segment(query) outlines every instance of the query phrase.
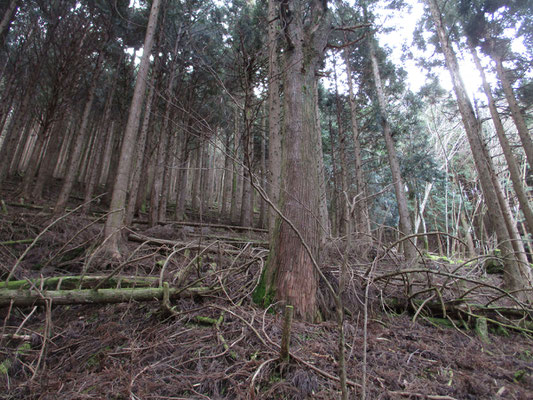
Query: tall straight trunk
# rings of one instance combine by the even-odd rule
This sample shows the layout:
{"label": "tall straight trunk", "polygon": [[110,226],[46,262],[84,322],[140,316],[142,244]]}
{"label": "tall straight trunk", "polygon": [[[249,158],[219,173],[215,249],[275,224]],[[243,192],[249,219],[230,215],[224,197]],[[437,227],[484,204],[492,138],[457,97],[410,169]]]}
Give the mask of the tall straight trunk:
{"label": "tall straight trunk", "polygon": [[[264,133],[267,129],[263,129],[263,133],[261,136],[261,160],[260,158],[261,166],[261,173],[260,177],[261,181],[261,185],[263,189],[267,188],[266,157],[266,139]],[[260,212],[258,224],[259,228],[264,228],[266,224],[267,214],[268,210],[266,202],[259,196],[260,206]]]}
{"label": "tall straight trunk", "polygon": [[[279,88],[280,84],[280,70],[278,56],[279,11],[276,6],[276,0],[268,0],[268,41],[269,59],[268,82],[268,124],[269,128],[268,133],[269,137],[268,144],[268,184],[267,188],[269,198],[275,205],[279,204],[280,191],[281,185],[281,160],[282,156],[281,139],[281,120]],[[274,226],[277,216],[275,212],[269,209],[268,214],[268,228],[272,238],[274,230]]]}
{"label": "tall straight trunk", "polygon": [[[488,213],[499,241],[498,245],[502,253],[505,265],[504,270],[504,283],[511,290],[530,290],[533,286],[533,277],[530,269],[527,265],[523,265],[516,259],[508,230],[490,174],[491,167],[485,155],[481,138],[481,127],[476,117],[460,76],[458,62],[450,43],[441,18],[441,14],[436,0],[425,0],[429,7],[443,53],[444,53],[447,67],[450,73],[459,109],[467,135],[485,199]],[[518,297],[525,300],[531,300],[533,297],[531,293],[525,291],[516,293]]]}
{"label": "tall straight trunk", "polygon": [[71,158],[62,187],[54,208],[54,213],[56,216],[62,214],[65,210],[69,198],[77,177],[84,143],[87,138],[88,132],[89,119],[94,101],[98,84],[98,78],[103,60],[103,51],[101,51],[99,55],[91,85],[89,89],[87,101],[84,108],[81,125],[71,154]]}
{"label": "tall straight trunk", "polygon": [[175,167],[177,150],[178,144],[178,132],[174,131],[170,131],[169,146],[166,157],[165,170],[163,177],[163,182],[162,191],[160,199],[158,221],[165,221],[166,219],[171,183],[171,179],[172,173]]}
{"label": "tall straight trunk", "polygon": [[141,128],[140,135],[137,142],[136,149],[134,170],[133,170],[125,219],[125,225],[127,226],[131,225],[137,207],[138,194],[141,183],[141,175],[143,170],[143,166],[146,167],[145,160],[147,157],[147,135],[151,118],[151,109],[154,103],[155,85],[155,73],[154,71],[152,78],[148,96],[146,100],[143,121]]}
{"label": "tall straight trunk", "polygon": [[314,97],[316,100],[314,108],[315,124],[316,129],[311,130],[313,142],[312,141],[312,146],[315,150],[314,158],[316,171],[318,178],[318,184],[319,202],[318,215],[321,232],[320,234],[322,245],[324,244],[327,237],[331,236],[331,223],[329,219],[327,200],[327,186],[325,178],[324,156],[321,129],[318,101],[318,82],[315,78],[313,87]]}
{"label": "tall straight trunk", "polygon": [[494,52],[492,57],[496,65],[496,71],[504,92],[505,96],[510,108],[512,118],[517,129],[529,166],[530,171],[533,171],[533,140],[531,134],[528,129],[523,115],[521,111],[505,69],[503,63],[501,56]]}
{"label": "tall straight trunk", "polygon": [[200,187],[202,171],[203,159],[203,142],[197,144],[197,148],[195,152],[194,163],[194,172],[193,170],[194,177],[194,181],[192,182],[191,197],[192,200],[191,205],[194,212],[199,211],[201,205],[200,198]]}
{"label": "tall straight trunk", "polygon": [[528,232],[533,236],[533,211],[527,194],[522,182],[521,174],[517,163],[512,151],[511,146],[507,137],[494,100],[491,89],[487,81],[484,70],[482,66],[476,50],[474,46],[470,43],[470,50],[477,68],[482,79],[483,88],[488,100],[489,108],[492,120],[509,169],[510,176],[514,190],[516,194],[520,207],[525,217]]}
{"label": "tall straight trunk", "polygon": [[42,159],[46,144],[49,138],[48,132],[51,124],[51,119],[47,118],[40,125],[27,167],[25,171],[23,183],[23,191],[22,196],[25,198],[31,198],[31,194],[34,178],[39,168],[41,159]]}
{"label": "tall straight trunk", "polygon": [[134,150],[137,137],[140,120],[140,113],[145,93],[146,82],[150,63],[150,57],[155,34],[160,6],[160,0],[153,0],[143,48],[143,54],[135,84],[134,93],[130,107],[128,121],[126,125],[117,173],[110,206],[110,213],[106,221],[104,236],[106,237],[106,249],[115,257],[121,258],[119,247],[120,232],[123,227],[124,221],[127,192]]}
{"label": "tall straight trunk", "polygon": [[67,120],[64,118],[55,125],[54,132],[51,134],[45,155],[42,161],[32,193],[32,197],[37,200],[42,199],[43,190],[45,186],[49,181],[51,179],[59,158],[59,154],[62,146],[65,135]]}
{"label": "tall straight trunk", "polygon": [[362,158],[361,146],[359,138],[359,131],[357,115],[357,109],[354,96],[353,83],[351,75],[351,68],[347,49],[344,52],[344,58],[348,83],[351,125],[354,149],[355,180],[357,188],[357,197],[355,210],[355,231],[365,234],[364,239],[370,239],[371,228],[370,227],[370,220],[368,208],[366,180],[364,174]]}
{"label": "tall straight trunk", "polygon": [[188,147],[189,135],[188,131],[189,127],[189,121],[186,125],[186,128],[184,132],[185,137],[182,140],[182,142],[178,164],[178,174],[177,191],[176,209],[175,216],[177,220],[182,220],[185,216],[185,205],[187,194],[187,185],[189,169],[188,167],[189,159],[189,152]]}
{"label": "tall straight trunk", "polygon": [[251,182],[253,159],[253,148],[251,126],[251,121],[247,120],[244,121],[246,128],[246,132],[242,139],[242,144],[244,155],[243,178],[243,186],[241,206],[240,223],[243,226],[252,226],[253,220],[253,195]]}
{"label": "tall straight trunk", "polygon": [[122,143],[122,135],[120,135],[121,128],[124,121],[121,120],[117,121],[113,119],[109,127],[108,138],[109,152],[104,153],[104,162],[102,166],[101,176],[100,180],[104,181],[104,185],[107,195],[104,196],[105,203],[108,204],[111,200],[112,193],[120,156],[120,150]]}
{"label": "tall straight trunk", "polygon": [[[387,105],[384,93],[374,45],[373,38],[370,36],[369,43],[372,68],[379,109],[388,156],[398,206],[399,218],[399,230],[402,237],[408,236],[413,234],[407,199],[405,192],[405,186],[401,174],[400,166],[393,139],[392,138],[390,124],[388,120],[387,109]],[[405,258],[409,263],[414,262],[417,258],[417,250],[409,239],[403,242],[403,249]]]}
{"label": "tall straight trunk", "polygon": [[[28,87],[19,105],[13,115],[7,128],[5,136],[0,149],[0,188],[3,182],[10,173],[10,166],[13,161],[20,158],[20,145],[24,147],[26,140],[20,141],[19,132],[28,132],[25,128],[28,124],[30,116],[29,110],[30,102],[33,96],[34,89]],[[19,149],[16,148],[19,143]]]}
{"label": "tall straight trunk", "polygon": [[204,213],[208,213],[211,203],[213,193],[212,192],[210,184],[211,179],[213,170],[212,159],[212,153],[210,150],[211,146],[208,140],[205,145],[203,159],[202,167],[201,188],[201,197],[202,209]]}
{"label": "tall straight trunk", "polygon": [[223,190],[221,204],[221,212],[222,216],[226,217],[229,215],[231,202],[231,194],[233,177],[232,162],[231,138],[232,134],[230,130],[227,130],[226,133],[224,161],[223,186]]}
{"label": "tall straight trunk", "polygon": [[[286,44],[284,51],[285,60],[283,85],[284,91],[284,147],[282,169],[281,211],[300,233],[315,259],[319,257],[319,249],[322,243],[322,234],[320,216],[320,178],[317,166],[317,140],[319,133],[316,109],[317,100],[316,77],[318,66],[323,56],[328,34],[329,19],[327,15],[327,5],[321,1],[315,0],[310,2],[298,1],[290,1],[282,4],[282,26],[284,27]],[[317,297],[318,281],[312,260],[300,238],[289,224],[280,220],[276,225],[276,229],[269,259],[263,278],[261,294],[256,291],[256,298],[262,295],[262,300],[275,298],[294,306],[295,315],[306,320],[315,320],[317,311]],[[309,14],[304,19],[304,10],[308,7]]]}
{"label": "tall straight trunk", "polygon": [[332,182],[331,211],[332,216],[331,233],[333,236],[337,236],[339,233],[339,205],[337,177],[338,176],[337,167],[337,163],[335,153],[335,137],[331,119],[329,119],[330,150],[331,154],[332,178]]}
{"label": "tall straight trunk", "polygon": [[241,198],[242,165],[242,153],[240,144],[242,136],[240,129],[239,109],[235,106],[234,115],[234,125],[233,156],[233,175],[230,214],[230,221],[233,223],[238,223],[240,214],[239,211],[239,198]]}
{"label": "tall straight trunk", "polygon": [[336,61],[334,57],[333,65],[336,101],[336,111],[339,147],[340,172],[341,184],[341,190],[339,224],[339,229],[340,233],[346,235],[349,230],[348,226],[351,222],[349,214],[349,206],[348,201],[349,195],[348,186],[346,154],[345,143],[345,133],[342,124],[342,113],[337,80],[337,74]]}
{"label": "tall straight trunk", "polygon": [[110,91],[105,104],[102,124],[100,127],[95,148],[96,155],[94,155],[92,164],[89,169],[89,174],[85,190],[83,212],[85,215],[89,212],[91,205],[90,201],[93,196],[95,188],[98,184],[101,176],[102,165],[105,159],[106,152],[110,150],[103,146],[110,146],[110,141],[109,141],[111,134],[110,124],[112,107],[114,100],[119,73],[119,69],[122,63],[123,56],[121,56],[116,66],[116,70],[113,77]]}

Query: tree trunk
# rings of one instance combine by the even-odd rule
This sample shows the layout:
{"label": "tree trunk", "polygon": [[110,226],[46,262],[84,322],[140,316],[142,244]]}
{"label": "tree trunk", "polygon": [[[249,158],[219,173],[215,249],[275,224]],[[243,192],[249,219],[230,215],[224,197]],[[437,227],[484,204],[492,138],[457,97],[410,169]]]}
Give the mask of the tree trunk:
{"label": "tree trunk", "polygon": [[351,75],[351,69],[347,49],[344,52],[346,71],[348,83],[352,134],[353,138],[354,150],[355,179],[357,188],[357,193],[358,199],[356,200],[355,213],[355,226],[356,232],[364,233],[363,239],[369,240],[371,231],[370,224],[370,220],[368,208],[366,180],[364,174],[362,163],[361,146],[359,138],[359,131],[356,105],[354,96],[353,83]]}
{"label": "tree trunk", "polygon": [[45,155],[42,161],[32,193],[32,197],[37,200],[42,199],[43,190],[45,186],[49,181],[52,176],[58,161],[65,134],[67,123],[64,118],[55,125],[54,132],[51,134]]}
{"label": "tree trunk", "polygon": [[[447,67],[450,73],[463,123],[465,128],[480,181],[489,215],[499,240],[498,246],[501,250],[505,265],[504,272],[504,283],[511,290],[530,290],[533,285],[533,277],[529,266],[520,264],[513,254],[514,250],[511,244],[508,230],[499,202],[490,174],[491,166],[486,158],[481,139],[481,127],[476,117],[460,76],[458,63],[442,22],[440,10],[435,0],[426,0],[427,5],[429,6],[442,49],[444,53]],[[533,297],[532,293],[524,292],[516,293],[519,298],[532,301]]]}
{"label": "tree trunk", "polygon": [[[256,300],[270,301],[274,298],[294,306],[296,315],[301,318],[311,321],[317,317],[317,294],[318,282],[311,255],[317,259],[322,239],[322,231],[320,225],[320,184],[316,158],[317,152],[316,145],[319,130],[316,111],[316,75],[319,63],[322,59],[327,40],[328,17],[326,3],[315,0],[310,2],[298,1],[290,1],[282,4],[282,26],[284,26],[286,45],[284,51],[285,60],[284,71],[284,150],[282,168],[282,181],[281,210],[284,216],[293,223],[313,253],[309,255],[299,237],[287,222],[277,222],[269,259],[263,279],[256,292]],[[307,6],[309,13],[304,20],[304,10]]]}
{"label": "tree trunk", "polygon": [[189,169],[188,167],[189,161],[189,148],[188,150],[189,135],[188,131],[189,127],[189,121],[184,132],[185,137],[182,139],[182,143],[179,160],[178,169],[178,179],[177,188],[178,192],[177,195],[176,214],[175,216],[177,220],[182,220],[185,216],[185,205],[187,194],[187,185]]}
{"label": "tree trunk", "polygon": [[99,131],[95,148],[96,153],[89,171],[89,176],[85,187],[84,204],[82,211],[85,215],[89,212],[91,205],[90,200],[92,199],[95,188],[98,185],[101,174],[102,166],[105,154],[108,149],[103,147],[110,144],[108,139],[111,134],[110,124],[112,107],[115,95],[119,73],[119,69],[122,63],[122,54],[116,66],[116,70],[112,82],[111,87],[104,109],[104,113]]}
{"label": "tree trunk", "polygon": [[507,101],[511,111],[511,115],[517,129],[529,166],[529,170],[533,172],[533,140],[527,126],[517,101],[512,87],[507,76],[507,74],[504,68],[502,58],[497,54],[493,52],[492,57],[495,62],[497,75],[500,81]]}
{"label": "tree trunk", "polygon": [[119,243],[120,235],[124,222],[126,199],[133,156],[140,120],[141,109],[143,101],[150,62],[150,57],[156,29],[160,5],[160,0],[153,0],[148,25],[145,38],[142,57],[135,85],[133,98],[130,107],[127,125],[126,125],[120,159],[110,206],[110,213],[106,221],[104,236],[107,240],[106,245],[107,250],[115,257],[120,257]]}
{"label": "tree trunk", "polygon": [[146,167],[145,161],[147,150],[147,135],[151,118],[151,109],[154,103],[155,85],[155,72],[153,74],[148,96],[146,100],[143,121],[141,128],[140,135],[137,142],[134,168],[132,176],[125,218],[125,225],[130,226],[133,220],[134,215],[137,210],[139,188],[141,184],[141,175],[143,170],[143,166]]}
{"label": "tree trunk", "polygon": [[331,154],[332,180],[331,210],[332,219],[331,226],[331,234],[336,237],[339,233],[339,207],[338,188],[337,175],[338,177],[337,167],[337,163],[335,153],[335,136],[333,128],[331,119],[329,119],[330,152]]}
{"label": "tree trunk", "polygon": [[[384,94],[374,45],[372,36],[369,38],[370,54],[373,74],[380,114],[388,157],[398,205],[399,219],[399,230],[402,237],[408,236],[413,234],[412,226],[408,208],[408,204],[405,192],[405,186],[401,174],[400,166],[393,139],[392,138],[390,125],[387,114],[387,105]],[[403,249],[405,258],[408,263],[414,262],[417,258],[418,254],[416,249],[411,240],[403,241]]]}
{"label": "tree trunk", "polygon": [[72,190],[76,181],[77,176],[80,165],[80,161],[84,143],[88,134],[88,128],[89,120],[98,84],[98,79],[103,59],[104,52],[101,51],[97,61],[91,85],[89,89],[88,98],[84,110],[81,124],[71,155],[71,160],[69,164],[62,188],[55,205],[54,210],[54,215],[58,216],[64,212]]}
{"label": "tree trunk", "polygon": [[[269,0],[268,5],[268,40],[269,60],[268,83],[269,96],[268,103],[269,112],[268,113],[269,136],[268,147],[268,194],[269,198],[275,205],[279,205],[279,200],[281,184],[281,160],[282,156],[280,123],[281,125],[280,100],[279,89],[280,81],[279,77],[280,73],[278,54],[279,10],[277,9],[275,0]],[[273,210],[269,210],[268,215],[268,227],[271,237],[273,237],[275,222],[277,215]]]}
{"label": "tree trunk", "polygon": [[[253,159],[253,148],[251,127],[252,121],[248,120],[244,120],[246,132],[242,138],[242,145],[244,154],[243,179],[243,185],[240,220],[240,225],[245,226],[252,226],[253,218],[253,195],[251,182]],[[245,109],[244,113],[250,112]]]}
{"label": "tree trunk", "polygon": [[338,88],[337,77],[336,61],[334,56],[333,61],[333,67],[335,88],[336,104],[336,113],[339,145],[339,149],[341,192],[340,204],[339,225],[339,231],[342,235],[346,235],[350,229],[348,226],[351,222],[349,214],[349,209],[348,200],[349,196],[347,172],[347,167],[345,145],[345,133],[342,124],[342,120],[341,113],[342,115],[341,105]]}
{"label": "tree trunk", "polygon": [[223,217],[227,217],[229,215],[231,202],[231,192],[233,179],[232,160],[231,138],[232,134],[230,130],[226,130],[225,151],[223,183],[223,189],[221,205],[221,213]]}

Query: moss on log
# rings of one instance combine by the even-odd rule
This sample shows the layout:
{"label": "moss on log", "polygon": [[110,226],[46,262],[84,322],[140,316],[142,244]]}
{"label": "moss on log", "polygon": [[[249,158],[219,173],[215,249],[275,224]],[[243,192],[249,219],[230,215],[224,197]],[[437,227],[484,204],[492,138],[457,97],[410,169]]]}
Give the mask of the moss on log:
{"label": "moss on log", "polygon": [[22,289],[29,289],[33,286],[37,288],[49,290],[70,289],[79,288],[81,282],[81,289],[92,288],[107,278],[106,287],[150,287],[158,284],[159,279],[154,277],[119,276],[109,277],[105,275],[90,275],[86,276],[65,276],[51,277],[43,279],[30,279],[5,282],[5,281],[0,282],[0,290],[7,289],[15,290]]}
{"label": "moss on log", "polygon": [[[40,291],[25,289],[14,290],[6,289],[0,290],[0,307],[5,306],[9,306],[12,302],[14,306],[25,306],[44,305],[47,299],[51,300],[53,305],[90,304],[100,304],[119,303],[133,301],[142,301],[163,300],[165,288],[160,288],[136,288],[114,289],[104,289],[94,290],[90,289],[72,290],[46,290]],[[191,288],[185,289],[171,288],[167,290],[169,298],[188,297],[193,297],[212,292],[214,289],[206,288]]]}

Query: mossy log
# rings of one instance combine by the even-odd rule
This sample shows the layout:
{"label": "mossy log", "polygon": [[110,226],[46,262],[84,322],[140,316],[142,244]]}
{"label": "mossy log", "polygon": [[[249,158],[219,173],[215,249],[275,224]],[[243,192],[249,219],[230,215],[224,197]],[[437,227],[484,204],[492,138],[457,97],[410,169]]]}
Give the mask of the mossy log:
{"label": "mossy log", "polygon": [[[490,306],[463,302],[424,302],[423,300],[413,299],[409,305],[404,301],[392,298],[386,301],[387,306],[393,310],[401,312],[405,311],[414,312],[424,311],[427,316],[434,318],[451,318],[457,321],[468,321],[474,324],[472,327],[476,328],[479,319],[484,319],[488,324],[527,333],[533,333],[533,316],[532,311],[528,309]],[[502,318],[505,318],[506,322],[502,322]],[[421,306],[422,310],[418,311]],[[509,322],[514,320],[515,323]]]}
{"label": "mossy log", "polygon": [[49,290],[62,290],[79,288],[80,289],[87,289],[92,288],[106,279],[106,288],[115,288],[120,287],[124,288],[135,287],[150,287],[158,284],[160,278],[152,277],[120,276],[109,277],[105,275],[88,275],[86,276],[64,276],[52,277],[41,279],[40,278],[5,282],[5,281],[0,282],[0,290],[5,289],[17,290],[18,289],[29,289],[33,287]]}
{"label": "mossy log", "polygon": [[[99,304],[120,303],[132,301],[142,301],[163,300],[165,288],[136,288],[114,289],[101,289],[95,290],[91,289],[57,290],[46,290],[40,291],[25,289],[16,290],[4,289],[0,290],[0,307],[8,306],[12,303],[15,306],[27,306],[44,305],[47,300],[51,300],[53,305],[90,304]],[[200,296],[208,293],[212,293],[214,289],[201,287],[197,288],[193,287],[188,289],[168,288],[168,294],[169,298],[189,297]]]}

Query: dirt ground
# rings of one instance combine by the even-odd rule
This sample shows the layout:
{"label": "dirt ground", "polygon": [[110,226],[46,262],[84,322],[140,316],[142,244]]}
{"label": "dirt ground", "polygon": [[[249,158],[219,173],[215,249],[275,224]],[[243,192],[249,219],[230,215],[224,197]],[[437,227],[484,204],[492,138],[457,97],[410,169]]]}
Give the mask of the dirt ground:
{"label": "dirt ground", "polygon": [[[127,242],[131,260],[120,268],[120,275],[160,278],[173,284],[178,273],[193,262],[194,266],[183,285],[201,285],[218,289],[203,295],[172,299],[172,312],[159,301],[74,305],[0,308],[0,399],[340,399],[337,362],[338,327],[334,319],[315,324],[294,321],[291,332],[290,363],[278,362],[283,323],[282,308],[275,305],[266,311],[252,303],[251,294],[257,283],[266,254],[261,234],[204,228],[162,227],[150,230],[138,224],[137,230],[146,236],[198,245],[182,252],[165,243]],[[489,325],[488,340],[482,340],[473,329],[444,324],[423,310],[414,318],[413,312],[394,310],[386,305],[388,297],[399,296],[402,287],[376,280],[371,285],[365,314],[364,269],[353,266],[346,300],[345,349],[350,398],[361,398],[364,375],[367,399],[533,399],[533,342],[531,336],[516,329],[498,329]],[[117,264],[94,252],[102,231],[101,219],[70,215],[52,225],[20,260],[30,243],[7,243],[36,237],[54,220],[46,210],[12,205],[15,199],[7,199],[5,212],[0,218],[0,276],[3,281],[16,263],[15,279],[116,273]],[[340,262],[332,256],[323,268],[334,281]],[[374,265],[374,274],[390,267],[390,261]],[[210,246],[218,251],[198,250]],[[216,236],[226,239],[213,242]]]}

